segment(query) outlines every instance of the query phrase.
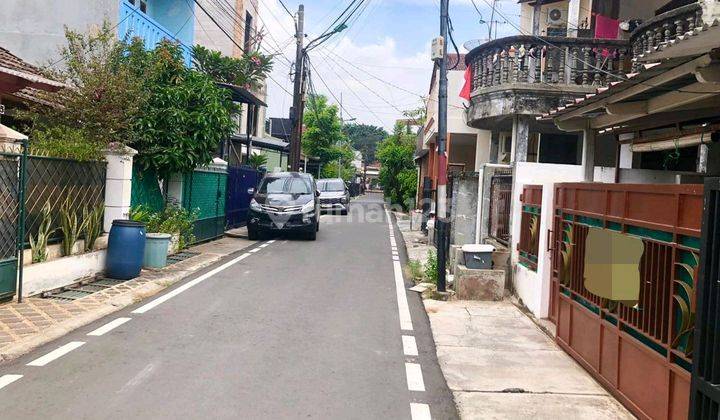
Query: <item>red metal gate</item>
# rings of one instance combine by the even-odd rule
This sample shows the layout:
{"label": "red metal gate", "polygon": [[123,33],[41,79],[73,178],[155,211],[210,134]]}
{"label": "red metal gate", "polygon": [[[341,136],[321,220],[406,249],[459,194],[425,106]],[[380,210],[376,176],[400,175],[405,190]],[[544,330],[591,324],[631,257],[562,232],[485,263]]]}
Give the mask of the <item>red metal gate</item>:
{"label": "red metal gate", "polygon": [[[686,419],[688,414],[690,375],[692,367],[692,333],[694,322],[700,230],[703,205],[703,185],[556,184],[553,235],[551,319],[557,323],[557,342],[638,417],[653,419]],[[585,240],[592,227],[611,230],[643,239],[644,250],[640,263],[640,293],[636,306],[595,296],[584,287]]]}

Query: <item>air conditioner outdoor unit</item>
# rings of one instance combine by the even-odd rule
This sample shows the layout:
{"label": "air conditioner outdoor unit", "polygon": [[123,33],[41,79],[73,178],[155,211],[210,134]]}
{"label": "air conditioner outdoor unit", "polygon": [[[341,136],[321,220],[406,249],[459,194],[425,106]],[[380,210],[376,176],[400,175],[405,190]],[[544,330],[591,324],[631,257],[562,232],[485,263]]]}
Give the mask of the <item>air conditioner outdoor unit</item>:
{"label": "air conditioner outdoor unit", "polygon": [[547,17],[547,22],[549,26],[565,26],[566,22],[566,11],[558,8],[554,8],[549,10]]}

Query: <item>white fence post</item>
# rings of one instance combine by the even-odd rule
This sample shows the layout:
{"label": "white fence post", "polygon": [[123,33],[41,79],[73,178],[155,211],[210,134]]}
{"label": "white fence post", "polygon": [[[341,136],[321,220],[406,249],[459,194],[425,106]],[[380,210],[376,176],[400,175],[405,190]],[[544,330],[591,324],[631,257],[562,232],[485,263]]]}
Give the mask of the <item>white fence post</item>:
{"label": "white fence post", "polygon": [[132,177],[133,157],[138,153],[134,149],[124,146],[116,146],[106,150],[107,170],[106,177],[105,198],[104,231],[109,232],[114,219],[128,219],[131,203]]}

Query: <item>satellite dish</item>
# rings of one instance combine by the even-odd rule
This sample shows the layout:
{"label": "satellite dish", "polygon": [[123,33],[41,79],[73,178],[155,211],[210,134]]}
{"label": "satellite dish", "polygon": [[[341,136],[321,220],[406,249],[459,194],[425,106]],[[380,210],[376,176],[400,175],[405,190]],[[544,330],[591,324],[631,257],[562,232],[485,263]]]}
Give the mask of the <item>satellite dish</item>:
{"label": "satellite dish", "polygon": [[470,40],[464,43],[463,46],[467,51],[470,51],[477,47],[478,47],[484,43],[486,42],[483,40],[477,39],[473,39],[475,40]]}

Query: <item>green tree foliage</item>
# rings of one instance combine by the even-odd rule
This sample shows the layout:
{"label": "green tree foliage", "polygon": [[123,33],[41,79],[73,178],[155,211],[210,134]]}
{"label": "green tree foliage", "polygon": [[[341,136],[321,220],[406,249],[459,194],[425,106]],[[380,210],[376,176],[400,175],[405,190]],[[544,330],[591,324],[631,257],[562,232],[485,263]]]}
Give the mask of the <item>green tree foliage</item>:
{"label": "green tree foliage", "polygon": [[349,139],[353,147],[363,154],[363,164],[370,164],[376,161],[376,156],[377,144],[384,139],[388,137],[388,134],[384,128],[366,124],[348,124],[343,127],[343,131]]}
{"label": "green tree foliage", "polygon": [[271,58],[257,51],[250,52],[245,54],[239,58],[223,56],[219,51],[210,50],[200,45],[195,45],[192,49],[193,64],[197,70],[211,76],[214,80],[235,85],[244,87],[248,89],[259,87],[267,75],[272,69],[272,63]]}
{"label": "green tree foliage", "polygon": [[378,146],[377,155],[378,161],[382,164],[379,176],[379,181],[383,188],[385,196],[394,204],[398,204],[406,209],[412,205],[416,192],[417,175],[413,159],[415,147],[416,136],[405,132],[405,127],[401,124],[396,124],[393,135],[385,139]]}
{"label": "green tree foliage", "polygon": [[17,116],[31,123],[31,141],[39,140],[31,145],[39,153],[83,159],[98,158],[109,143],[124,143],[135,136],[135,120],[141,111],[141,105],[148,95],[141,82],[126,64],[127,44],[116,39],[116,34],[106,22],[100,31],[88,35],[65,28],[66,44],[60,50],[60,57],[65,65],[44,69],[48,77],[66,83],[69,87],[53,93],[39,93],[42,103],[30,102],[28,111]]}
{"label": "green tree foliage", "polygon": [[174,173],[190,172],[198,166],[210,163],[219,144],[234,131],[234,123],[230,115],[235,109],[228,91],[217,86],[211,76],[185,67],[179,45],[166,41],[160,42],[154,50],[146,51],[140,39],[135,39],[128,48],[127,59],[132,69],[143,82],[147,95],[142,104],[142,112],[134,121],[136,136],[130,145],[139,151],[137,162],[145,169],[152,169],[164,177]]}
{"label": "green tree foliage", "polygon": [[[343,169],[340,174],[349,174],[348,179],[355,173],[351,168],[351,164],[354,154],[347,137],[342,130],[342,123],[339,116],[337,106],[328,104],[327,97],[320,95],[311,95],[308,100],[304,116],[305,129],[303,135],[302,146],[305,154],[320,159],[321,175],[333,173],[332,177],[337,177],[337,162],[339,159]],[[334,172],[332,169],[334,164]]]}

